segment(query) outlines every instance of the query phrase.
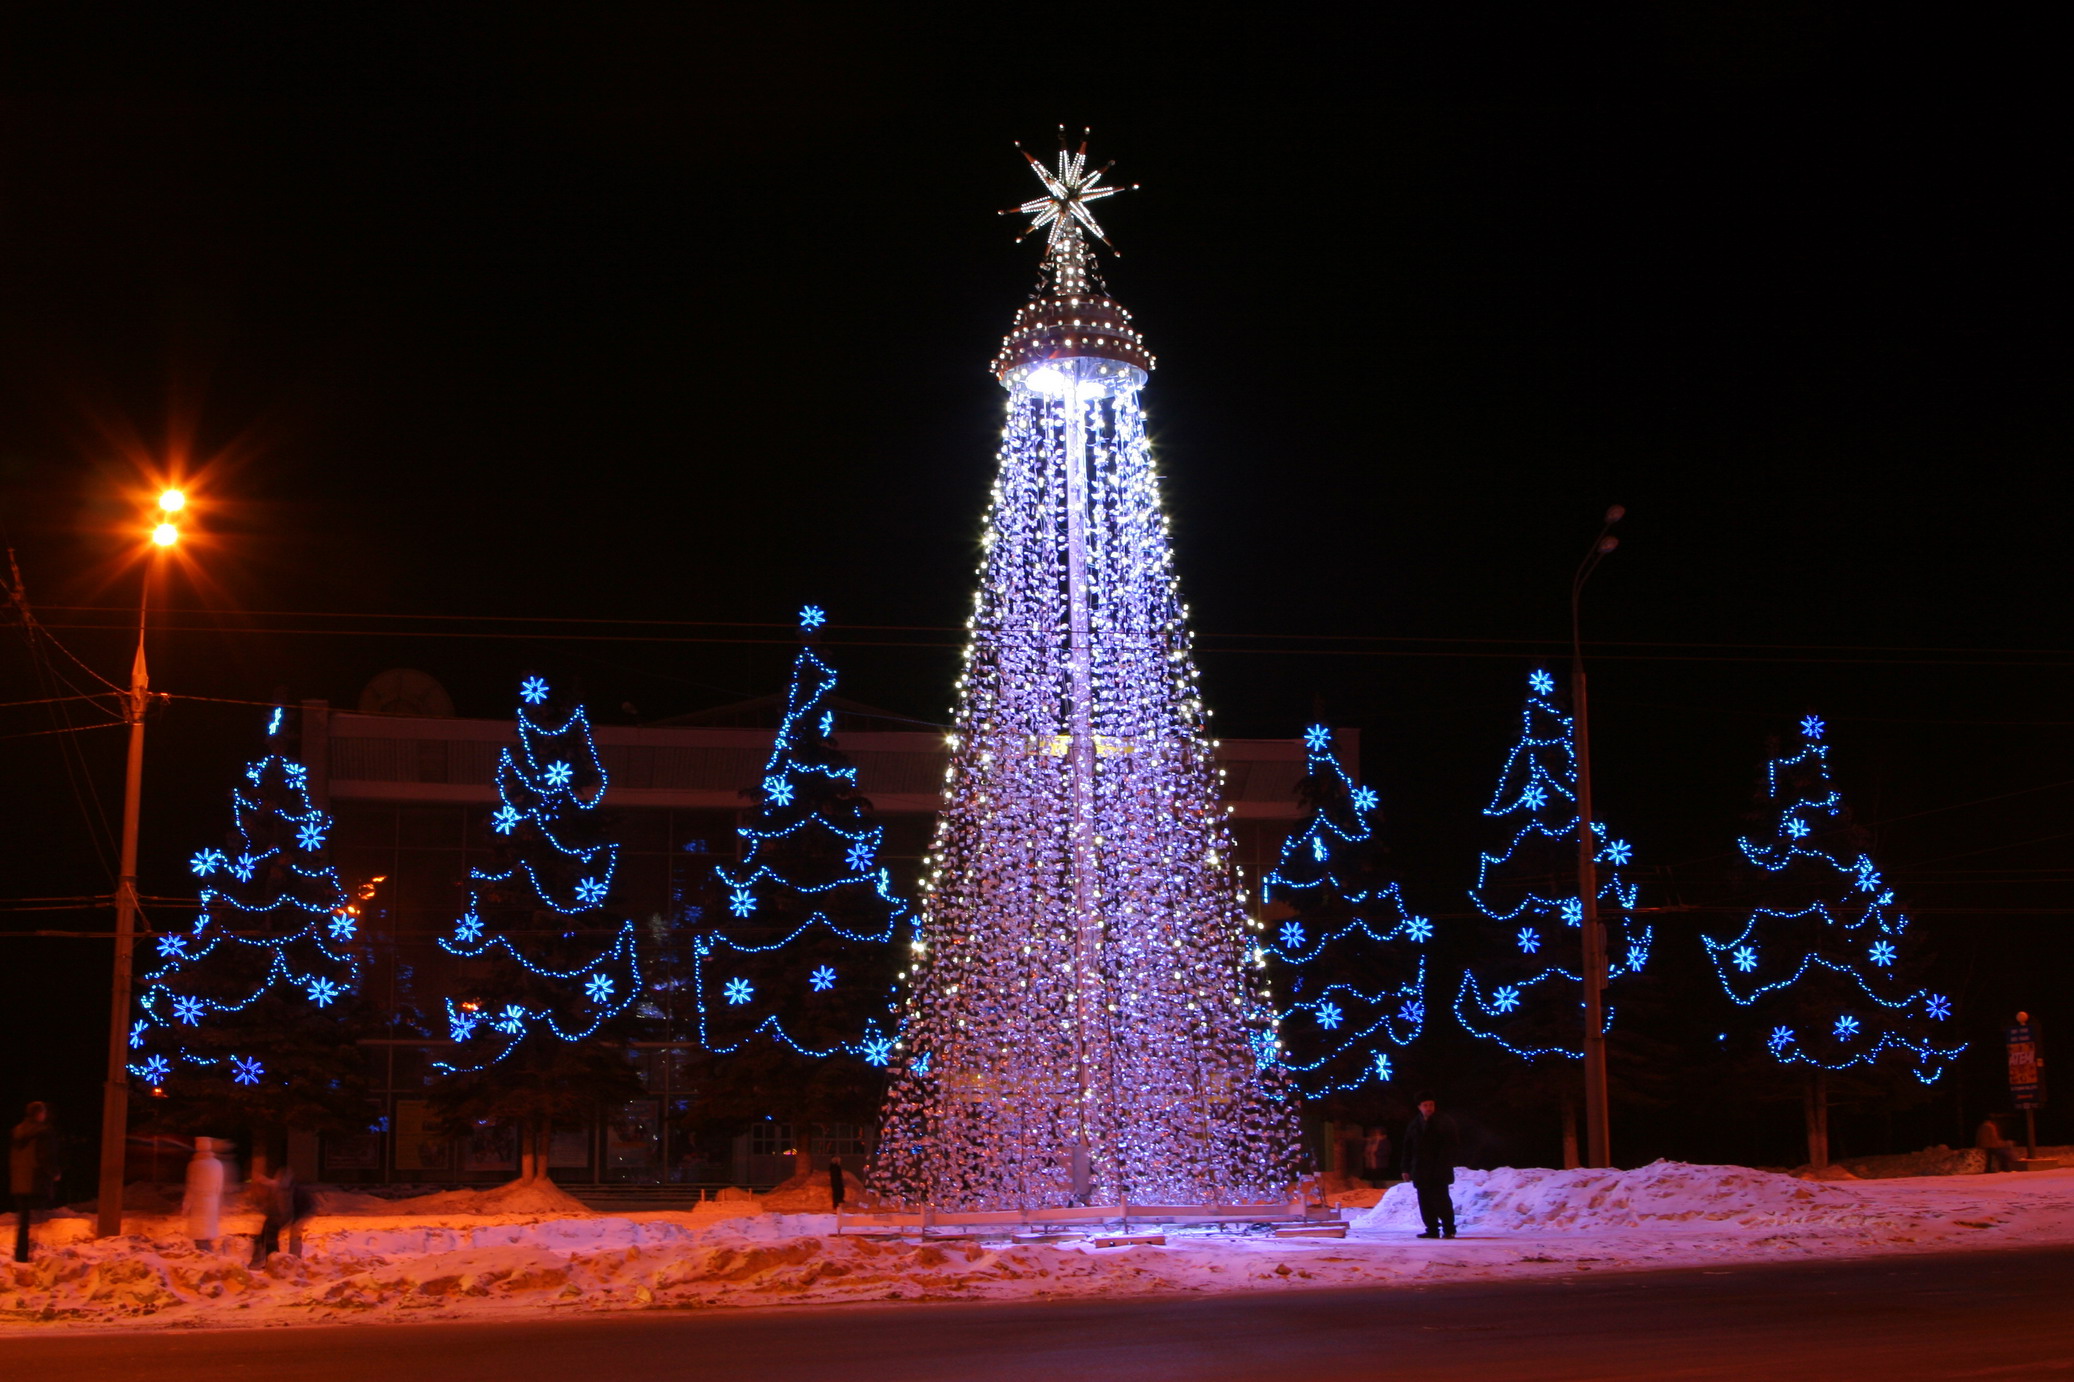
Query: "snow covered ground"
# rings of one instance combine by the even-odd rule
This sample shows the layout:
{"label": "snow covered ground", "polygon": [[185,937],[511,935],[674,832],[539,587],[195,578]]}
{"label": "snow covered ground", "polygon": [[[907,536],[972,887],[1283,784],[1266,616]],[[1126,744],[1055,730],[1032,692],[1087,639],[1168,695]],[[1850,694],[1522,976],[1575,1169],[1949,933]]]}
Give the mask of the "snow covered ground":
{"label": "snow covered ground", "polygon": [[593,1213],[550,1185],[455,1191],[398,1202],[339,1192],[322,1196],[300,1259],[283,1255],[259,1272],[245,1268],[257,1215],[225,1214],[226,1239],[214,1253],[194,1249],[175,1214],[135,1214],[125,1238],[93,1241],[88,1217],[57,1217],[38,1227],[34,1261],[0,1264],[0,1332],[72,1327],[231,1326],[494,1317],[501,1314],[860,1301],[1023,1298],[1413,1284],[1577,1272],[2074,1243],[2074,1171],[1818,1183],[1744,1168],[1658,1163],[1632,1171],[1464,1170],[1454,1190],[1462,1236],[1452,1241],[1421,1240],[1410,1187],[1335,1198],[1358,1204],[1347,1239],[1277,1239],[1259,1234],[1175,1233],[1166,1245],[1097,1249],[1084,1242],[915,1241],[835,1235],[832,1214],[784,1212],[798,1194],[707,1203],[694,1212]]}

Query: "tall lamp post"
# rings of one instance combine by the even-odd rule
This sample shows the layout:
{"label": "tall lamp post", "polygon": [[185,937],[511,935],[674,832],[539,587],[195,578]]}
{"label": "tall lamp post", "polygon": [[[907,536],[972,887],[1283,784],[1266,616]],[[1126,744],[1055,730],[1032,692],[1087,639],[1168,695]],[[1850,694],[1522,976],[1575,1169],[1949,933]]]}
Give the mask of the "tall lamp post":
{"label": "tall lamp post", "polygon": [[1601,529],[1573,576],[1570,597],[1572,645],[1571,682],[1574,747],[1578,773],[1578,885],[1582,916],[1585,1106],[1587,1130],[1587,1167],[1610,1167],[1610,1129],[1608,1102],[1604,1003],[1606,975],[1606,944],[1597,909],[1596,862],[1597,844],[1594,830],[1585,671],[1581,653],[1580,606],[1584,586],[1602,559],[1619,545],[1610,530],[1626,514],[1623,505],[1609,507]]}
{"label": "tall lamp post", "polygon": [[167,488],[157,499],[157,521],[150,534],[151,549],[144,567],[137,620],[138,636],[130,686],[121,703],[129,729],[119,873],[115,894],[115,931],[107,1062],[104,1092],[97,1220],[97,1233],[103,1237],[121,1234],[127,1141],[128,1087],[126,1051],[132,979],[132,954],[138,911],[136,876],[146,708],[149,700],[145,640],[149,595],[159,556],[177,544],[181,535],[175,517],[187,507],[183,491]]}

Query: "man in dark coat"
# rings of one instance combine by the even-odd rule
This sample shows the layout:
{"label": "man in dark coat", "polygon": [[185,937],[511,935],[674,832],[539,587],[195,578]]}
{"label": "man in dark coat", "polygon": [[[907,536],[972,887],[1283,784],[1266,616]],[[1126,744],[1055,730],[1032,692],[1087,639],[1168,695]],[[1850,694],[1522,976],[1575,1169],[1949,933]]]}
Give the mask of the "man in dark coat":
{"label": "man in dark coat", "polygon": [[831,1157],[828,1168],[833,1211],[840,1213],[845,1199],[845,1186],[843,1165],[839,1157]]}
{"label": "man in dark coat", "polygon": [[26,1105],[24,1120],[13,1128],[9,1148],[10,1193],[17,1221],[14,1261],[28,1262],[31,1249],[30,1229],[35,1212],[47,1206],[58,1174],[56,1133],[45,1104],[37,1100]]}
{"label": "man in dark coat", "polygon": [[1459,1151],[1459,1134],[1452,1119],[1437,1111],[1436,1101],[1429,1095],[1419,1099],[1417,1115],[1410,1122],[1402,1140],[1403,1177],[1414,1184],[1424,1227],[1421,1238],[1455,1238],[1456,1226],[1450,1192]]}

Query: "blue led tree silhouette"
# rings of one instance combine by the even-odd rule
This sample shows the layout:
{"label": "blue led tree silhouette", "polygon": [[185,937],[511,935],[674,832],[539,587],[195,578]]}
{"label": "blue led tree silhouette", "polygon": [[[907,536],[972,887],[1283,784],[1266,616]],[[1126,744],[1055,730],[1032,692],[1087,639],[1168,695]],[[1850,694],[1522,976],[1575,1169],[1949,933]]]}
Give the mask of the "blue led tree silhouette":
{"label": "blue led tree silhouette", "polygon": [[264,755],[248,764],[232,795],[232,825],[222,844],[195,850],[189,866],[201,883],[199,914],[190,929],[156,935],[154,963],[141,977],[128,1069],[139,1082],[168,1101],[153,1109],[173,1125],[230,1120],[266,1129],[294,1120],[308,1127],[365,1127],[370,1103],[364,1073],[352,1043],[370,1016],[362,994],[363,960],[358,898],[348,892],[326,854],[332,821],[309,797],[306,768],[286,752],[285,713],[277,708],[268,717]]}
{"label": "blue led tree silhouette", "polygon": [[440,946],[461,961],[445,1006],[446,1034],[454,1044],[434,1065],[449,1076],[434,1096],[450,1125],[512,1117],[524,1124],[527,1178],[543,1175],[548,1134],[553,1120],[580,1112],[614,1090],[631,1092],[634,1078],[624,1057],[605,1044],[615,1022],[638,1000],[642,985],[634,924],[610,910],[618,853],[598,812],[609,784],[583,708],[558,704],[546,679],[530,675],[521,682],[516,744],[503,750],[495,774],[500,803],[486,822],[498,856],[492,867],[471,869],[467,906]]}
{"label": "blue led tree silhouette", "polygon": [[[1498,852],[1482,854],[1471,901],[1481,918],[1476,959],[1466,968],[1454,1005],[1464,1028],[1529,1061],[1583,1057],[1582,909],[1577,890],[1577,775],[1571,717],[1557,705],[1555,678],[1539,669],[1530,674],[1521,731],[1484,813],[1512,832]],[[1653,941],[1653,929],[1634,913],[1638,889],[1623,874],[1633,849],[1596,820],[1599,916],[1607,932],[1609,1028],[1615,1019],[1619,981],[1643,970]]]}
{"label": "blue led tree silhouette", "polygon": [[1431,920],[1408,912],[1396,883],[1387,877],[1375,828],[1376,792],[1353,783],[1337,760],[1328,727],[1314,724],[1305,733],[1308,770],[1297,791],[1309,811],[1302,826],[1286,840],[1277,866],[1261,883],[1266,938],[1261,942],[1278,1016],[1282,1060],[1300,1090],[1313,1097],[1345,1093],[1393,1080],[1401,1050],[1420,1034],[1425,1020],[1426,944],[1435,934]]}
{"label": "blue led tree silhouette", "polygon": [[1737,842],[1743,859],[1753,870],[1756,900],[1733,931],[1701,937],[1723,991],[1744,1016],[1735,1037],[1754,1051],[1760,1044],[1772,1063],[1807,1073],[1810,1162],[1825,1163],[1829,1076],[1844,1073],[1866,1090],[1897,1077],[1920,1086],[1935,1083],[1965,1047],[1955,1036],[1951,997],[1922,983],[1923,956],[1894,891],[1869,855],[1867,833],[1855,826],[1831,775],[1825,723],[1812,713],[1800,721],[1798,743],[1791,752],[1773,752],[1764,771],[1759,830]]}
{"label": "blue led tree silhouette", "polygon": [[837,677],[813,646],[826,613],[809,605],[801,616],[802,646],[795,662],[782,719],[752,798],[757,802],[750,822],[740,828],[741,858],[716,868],[716,924],[695,942],[695,975],[700,1041],[718,1056],[703,1105],[734,1101],[737,1113],[868,1122],[881,1094],[897,1031],[895,982],[911,922],[908,904],[894,893],[882,855],[883,833],[858,789],[857,770],[835,745],[836,713],[829,702]]}

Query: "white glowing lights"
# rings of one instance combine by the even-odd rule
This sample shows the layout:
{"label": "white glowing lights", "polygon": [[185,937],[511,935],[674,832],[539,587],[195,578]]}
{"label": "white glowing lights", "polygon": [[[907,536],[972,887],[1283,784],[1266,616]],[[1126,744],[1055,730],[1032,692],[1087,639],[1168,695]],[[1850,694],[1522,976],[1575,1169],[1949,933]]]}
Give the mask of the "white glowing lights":
{"label": "white glowing lights", "polygon": [[1097,284],[1082,234],[1094,180],[1072,154],[1029,212],[1050,234],[1043,287],[1020,312],[993,365],[1009,396],[956,710],[945,799],[922,879],[922,950],[914,956],[905,1025],[888,1059],[893,1075],[874,1178],[883,1193],[944,1208],[1066,1205],[1076,1197],[1075,1166],[1094,1202],[1206,1203],[1283,1194],[1292,1164],[1294,1127],[1274,1053],[1273,1014],[1252,985],[1258,939],[1241,906],[1238,883],[1138,394],[1151,360],[1127,316]]}

